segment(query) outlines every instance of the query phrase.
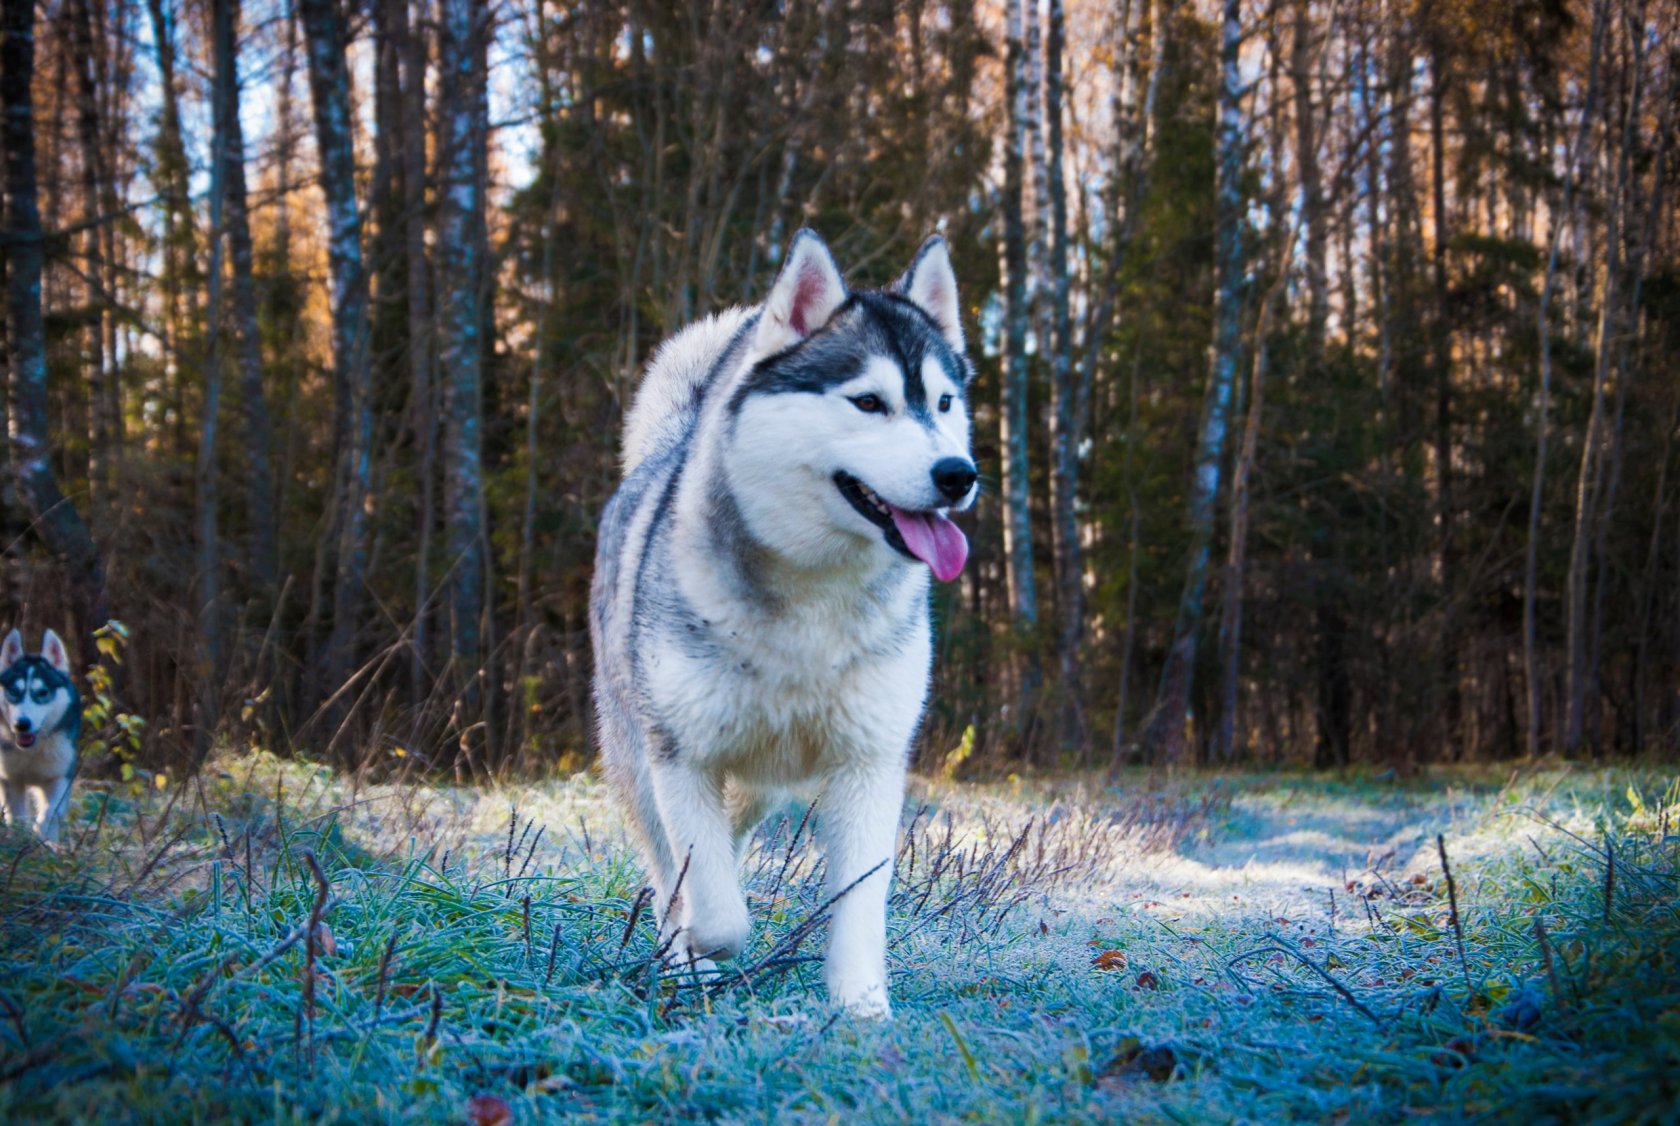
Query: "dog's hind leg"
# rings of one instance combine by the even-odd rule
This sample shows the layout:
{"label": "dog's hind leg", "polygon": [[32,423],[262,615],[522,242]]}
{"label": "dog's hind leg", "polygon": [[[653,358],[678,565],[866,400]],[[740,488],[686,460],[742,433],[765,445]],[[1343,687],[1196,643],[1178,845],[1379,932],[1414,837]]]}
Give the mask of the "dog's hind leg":
{"label": "dog's hind leg", "polygon": [[674,927],[665,920],[680,867],[671,852],[653,788],[650,760],[657,748],[648,746],[640,731],[617,710],[614,701],[598,700],[604,764],[609,777],[619,793],[622,807],[628,814],[629,826],[645,863],[654,894],[653,908],[662,942]]}
{"label": "dog's hind leg", "polygon": [[692,767],[679,758],[652,763],[654,790],[673,857],[680,857],[681,887],[677,895],[675,915],[683,933],[678,940],[691,959],[732,958],[743,949],[750,934],[750,921],[739,883],[731,822],[721,779],[712,772]]}
{"label": "dog's hind leg", "polygon": [[891,1017],[885,963],[886,902],[891,879],[897,826],[903,800],[904,766],[900,761],[875,761],[844,769],[830,777],[819,804],[816,831],[827,857],[829,897],[840,896],[834,907],[824,976],[832,1000],[861,1016]]}

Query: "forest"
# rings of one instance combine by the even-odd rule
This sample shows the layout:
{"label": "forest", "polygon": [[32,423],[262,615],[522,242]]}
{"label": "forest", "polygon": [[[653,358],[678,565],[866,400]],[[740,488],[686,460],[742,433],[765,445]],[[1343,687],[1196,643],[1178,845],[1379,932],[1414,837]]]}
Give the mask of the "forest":
{"label": "forest", "polygon": [[259,746],[370,769],[405,759],[458,778],[582,768],[592,756],[587,601],[597,519],[618,478],[620,423],[657,342],[703,313],[761,299],[794,230],[818,230],[855,285],[885,285],[931,231],[952,245],[977,376],[970,395],[984,496],[967,518],[973,564],[937,591],[935,686],[920,755],[995,770],[1178,764],[1416,769],[1427,764],[1680,751],[1680,378],[1680,152],[1680,15],[1673,0],[1020,0],[551,3],[535,0],[5,0],[0,46],[5,276],[0,622],[58,630],[146,732],[122,753],[155,770],[203,762],[214,746]]}

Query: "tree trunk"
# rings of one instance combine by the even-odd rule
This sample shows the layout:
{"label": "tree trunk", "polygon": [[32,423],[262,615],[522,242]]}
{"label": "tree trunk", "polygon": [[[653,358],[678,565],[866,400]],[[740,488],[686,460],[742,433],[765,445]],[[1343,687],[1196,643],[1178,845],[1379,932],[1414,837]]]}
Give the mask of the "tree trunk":
{"label": "tree trunk", "polygon": [[438,296],[439,361],[446,383],[444,468],[449,576],[447,580],[451,653],[462,694],[475,701],[481,653],[481,621],[485,562],[482,549],[481,384],[482,361],[479,242],[476,227],[483,204],[476,152],[478,88],[483,79],[477,63],[477,38],[483,31],[483,0],[442,0],[440,15],[441,118],[439,143]]}
{"label": "tree trunk", "polygon": [[218,125],[228,257],[231,267],[231,324],[236,340],[242,413],[245,426],[246,501],[251,537],[247,557],[252,583],[271,599],[278,594],[278,535],[273,500],[272,429],[263,382],[263,370],[244,158],[243,134],[239,115],[240,93],[236,43],[240,16],[239,0],[216,0]]}
{"label": "tree trunk", "polygon": [[1598,0],[1594,7],[1588,83],[1575,136],[1566,154],[1567,164],[1560,207],[1550,212],[1547,260],[1537,307],[1537,327],[1540,357],[1536,411],[1536,452],[1531,482],[1523,602],[1523,627],[1527,733],[1526,748],[1531,760],[1541,755],[1542,711],[1542,684],[1537,624],[1538,566],[1542,506],[1549,445],[1549,417],[1553,367],[1551,345],[1550,309],[1555,287],[1563,221],[1572,214],[1580,171],[1585,158],[1598,90],[1600,60],[1609,0]]}
{"label": "tree trunk", "polygon": [[109,378],[104,331],[111,298],[104,288],[103,231],[116,217],[103,215],[102,184],[108,180],[99,109],[99,93],[95,70],[96,55],[90,0],[71,0],[67,14],[71,24],[71,43],[76,81],[77,126],[83,235],[85,297],[88,314],[85,329],[84,366],[91,427],[85,437],[88,443],[90,508],[96,513],[105,511],[111,502],[115,480],[109,460],[114,422],[107,412],[106,386]]}
{"label": "tree trunk", "polygon": [[3,0],[0,10],[0,98],[7,205],[4,243],[7,247],[7,338],[11,359],[11,458],[19,495],[45,548],[63,564],[77,621],[77,635],[82,659],[90,663],[96,655],[92,633],[107,620],[104,561],[75,505],[61,491],[50,464],[46,347],[42,303],[43,236],[38,206],[33,92],[34,50],[34,6],[32,0]]}
{"label": "tree trunk", "polygon": [[[1616,180],[1604,211],[1605,230],[1603,280],[1594,354],[1591,406],[1575,487],[1575,513],[1567,581],[1567,688],[1564,745],[1565,753],[1576,753],[1586,735],[1587,692],[1597,690],[1592,673],[1588,595],[1599,494],[1603,481],[1606,444],[1605,393],[1611,365],[1611,351],[1620,323],[1622,229],[1636,104],[1630,104],[1623,116]],[[1607,103],[1604,122],[1607,136],[1615,124]],[[1599,750],[1596,731],[1591,740],[1595,758]]]}
{"label": "tree trunk", "polygon": [[[1263,303],[1255,335],[1247,413],[1242,442],[1232,473],[1228,554],[1223,583],[1223,601],[1218,639],[1221,670],[1221,711],[1215,738],[1215,760],[1220,763],[1231,763],[1236,750],[1235,721],[1239,698],[1242,627],[1250,501],[1250,480],[1257,455],[1262,419],[1264,385],[1269,357],[1269,337],[1275,306],[1281,299],[1289,273],[1292,246],[1286,244],[1280,257],[1278,278]],[[1281,218],[1282,207],[1274,207],[1274,218]]]}
{"label": "tree trunk", "polygon": [[197,564],[195,571],[199,630],[199,667],[194,678],[198,691],[194,729],[194,763],[200,765],[207,759],[217,722],[223,655],[219,619],[220,587],[217,452],[222,381],[223,253],[230,110],[237,112],[237,93],[232,71],[234,60],[234,15],[230,0],[214,0],[212,7],[213,66],[212,91],[213,124],[210,190],[208,309],[204,371],[204,393],[196,468],[196,520]]}
{"label": "tree trunk", "polygon": [[1038,613],[1033,561],[1028,450],[1029,413],[1026,344],[1030,315],[1027,293],[1028,264],[1024,220],[1024,183],[1028,112],[1024,49],[1022,40],[1024,0],[1009,0],[1007,58],[1008,135],[1004,161],[1005,185],[1002,204],[1004,235],[1004,362],[999,419],[1003,455],[1004,545],[1010,610],[1014,636],[1014,659],[1021,671],[1014,724],[1025,733],[1036,707],[1041,677],[1036,646]]}
{"label": "tree trunk", "polygon": [[1073,331],[1071,318],[1066,187],[1063,167],[1064,31],[1063,0],[1049,0],[1046,46],[1046,111],[1048,142],[1047,173],[1051,228],[1050,262],[1052,434],[1053,462],[1051,495],[1057,619],[1058,698],[1061,702],[1057,736],[1063,752],[1082,752],[1085,746],[1084,713],[1080,651],[1083,638],[1083,567],[1077,510],[1080,428],[1078,393],[1072,361]]}
{"label": "tree trunk", "polygon": [[1154,709],[1143,739],[1149,761],[1174,765],[1184,758],[1193,674],[1204,611],[1214,520],[1240,348],[1243,265],[1241,234],[1243,211],[1241,184],[1244,126],[1241,102],[1243,83],[1239,59],[1242,34],[1240,0],[1224,0],[1221,49],[1222,83],[1218,109],[1216,282],[1211,375],[1197,445],[1188,516],[1191,540],[1185,581]]}
{"label": "tree trunk", "polygon": [[403,178],[409,349],[412,387],[411,417],[419,456],[419,497],[410,688],[411,705],[418,708],[426,696],[430,656],[431,535],[435,524],[434,497],[437,412],[432,375],[433,348],[430,273],[426,247],[426,95],[427,43],[424,19],[409,24],[405,0],[392,0],[394,7],[401,10],[395,30],[404,45],[403,125],[405,138]]}
{"label": "tree trunk", "polygon": [[369,343],[369,287],[362,251],[360,214],[355,194],[353,136],[345,24],[336,0],[299,0],[298,9],[305,31],[323,191],[328,205],[328,258],[332,281],[333,356],[341,391],[340,409],[343,440],[338,467],[338,536],[331,625],[324,665],[323,700],[341,687],[356,664],[357,628],[366,580],[367,520],[372,500],[371,477],[372,412]]}
{"label": "tree trunk", "polygon": [[162,221],[162,282],[164,310],[163,342],[165,368],[160,396],[164,415],[173,419],[178,436],[184,421],[184,399],[182,383],[189,358],[196,354],[198,276],[193,212],[189,189],[190,172],[183,144],[175,62],[174,26],[162,0],[147,0],[160,79],[160,110],[154,178],[164,203]]}
{"label": "tree trunk", "polygon": [[1430,349],[1435,389],[1434,461],[1437,486],[1438,573],[1442,611],[1439,653],[1446,696],[1443,712],[1446,739],[1455,762],[1464,755],[1457,592],[1453,588],[1455,574],[1454,545],[1455,508],[1451,408],[1453,346],[1446,267],[1447,225],[1444,102],[1448,87],[1447,50],[1439,26],[1431,31],[1430,67],[1432,79],[1430,110],[1433,232],[1432,265],[1433,313],[1431,319]]}

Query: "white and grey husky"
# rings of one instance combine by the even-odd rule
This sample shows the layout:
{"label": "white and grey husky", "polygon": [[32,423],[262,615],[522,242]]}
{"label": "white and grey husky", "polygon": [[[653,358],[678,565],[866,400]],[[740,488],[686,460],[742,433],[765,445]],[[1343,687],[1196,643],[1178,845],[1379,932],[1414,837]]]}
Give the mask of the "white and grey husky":
{"label": "white and grey husky", "polygon": [[26,655],[21,634],[13,629],[0,646],[0,815],[13,826],[30,826],[46,841],[56,841],[77,763],[77,744],[82,718],[81,700],[71,677],[68,654],[60,637],[49,628],[44,635],[40,655]]}
{"label": "white and grey husky", "polygon": [[947,513],[971,505],[977,492],[966,395],[972,369],[965,355],[956,284],[946,243],[936,236],[923,245],[903,277],[885,290],[849,293],[823,241],[801,230],[764,304],[721,313],[683,329],[658,349],[625,424],[625,479],[601,518],[591,609],[597,707],[604,764],[621,793],[651,874],[661,926],[679,956],[700,965],[741,952],[751,929],[738,875],[740,854],[755,824],[795,792],[820,791],[815,832],[825,851],[833,911],[826,979],[831,998],[859,1014],[890,1016],[885,960],[885,911],[908,753],[927,698],[932,658],[928,576],[952,580],[965,564],[969,544]]}

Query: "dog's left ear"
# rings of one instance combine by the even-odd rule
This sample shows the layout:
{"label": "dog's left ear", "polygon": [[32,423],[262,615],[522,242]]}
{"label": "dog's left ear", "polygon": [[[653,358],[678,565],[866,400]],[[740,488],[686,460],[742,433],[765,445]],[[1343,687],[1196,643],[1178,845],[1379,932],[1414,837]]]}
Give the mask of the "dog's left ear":
{"label": "dog's left ear", "polygon": [[15,628],[5,637],[4,642],[0,644],[0,667],[8,667],[20,660],[24,655],[24,650],[22,634]]}
{"label": "dog's left ear", "polygon": [[956,281],[948,246],[943,236],[933,235],[924,242],[907,270],[892,286],[892,290],[908,298],[929,315],[939,328],[945,340],[959,353],[965,349]]}
{"label": "dog's left ear", "polygon": [[49,665],[61,673],[68,675],[70,671],[69,659],[63,642],[54,630],[48,629],[44,635],[42,643],[42,655]]}

